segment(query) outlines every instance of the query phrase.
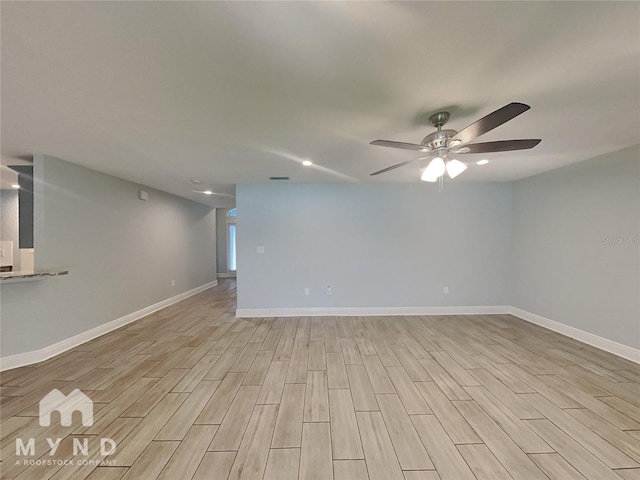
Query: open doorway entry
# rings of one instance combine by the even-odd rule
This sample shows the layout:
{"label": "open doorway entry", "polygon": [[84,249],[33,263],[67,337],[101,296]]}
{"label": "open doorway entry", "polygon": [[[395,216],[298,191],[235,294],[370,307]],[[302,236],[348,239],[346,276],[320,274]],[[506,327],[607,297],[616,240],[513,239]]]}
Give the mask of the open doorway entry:
{"label": "open doorway entry", "polygon": [[216,208],[216,228],[217,264],[217,277],[221,278],[230,277],[236,277],[237,261],[237,253],[236,244],[237,240],[236,217],[236,208]]}
{"label": "open doorway entry", "polygon": [[226,227],[227,247],[227,271],[229,276],[236,277],[236,208],[227,211]]}

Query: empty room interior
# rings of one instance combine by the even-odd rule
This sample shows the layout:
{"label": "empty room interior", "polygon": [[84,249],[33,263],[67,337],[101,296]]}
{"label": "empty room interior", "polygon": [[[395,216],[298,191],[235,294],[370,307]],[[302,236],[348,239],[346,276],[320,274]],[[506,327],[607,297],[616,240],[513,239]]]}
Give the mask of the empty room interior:
{"label": "empty room interior", "polygon": [[1,1],[0,320],[0,477],[4,480],[498,480],[640,480],[640,2],[311,1],[307,2]]}

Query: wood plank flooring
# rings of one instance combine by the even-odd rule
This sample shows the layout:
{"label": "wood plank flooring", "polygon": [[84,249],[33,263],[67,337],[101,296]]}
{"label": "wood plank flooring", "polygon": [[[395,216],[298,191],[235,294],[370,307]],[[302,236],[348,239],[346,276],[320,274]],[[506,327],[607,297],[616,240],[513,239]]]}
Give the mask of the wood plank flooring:
{"label": "wood plank flooring", "polygon": [[[2,479],[139,479],[198,480],[255,479],[381,480],[540,479],[640,479],[640,366],[508,315],[384,317],[307,317],[235,319],[235,282],[227,278],[215,287],[42,363],[0,374],[0,475]],[[78,388],[94,401],[94,425],[82,426],[76,413],[71,427],[63,427],[55,413],[50,426],[39,426],[38,403],[54,387],[66,394]],[[114,454],[102,457],[99,441],[106,436],[118,443]],[[35,455],[24,455],[15,449],[17,437],[25,444],[33,437]],[[74,451],[74,442],[88,441],[87,455]]]}

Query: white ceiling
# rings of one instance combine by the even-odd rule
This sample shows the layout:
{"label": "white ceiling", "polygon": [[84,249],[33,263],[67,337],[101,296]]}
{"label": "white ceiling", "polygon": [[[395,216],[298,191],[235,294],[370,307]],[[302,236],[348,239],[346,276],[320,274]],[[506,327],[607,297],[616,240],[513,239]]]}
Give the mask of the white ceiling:
{"label": "white ceiling", "polygon": [[[206,187],[233,195],[235,184],[268,182],[268,176],[290,176],[292,182],[418,182],[420,164],[370,178],[370,172],[416,157],[416,152],[369,146],[370,141],[378,138],[416,143],[433,130],[425,121],[429,114],[447,107],[453,115],[447,127],[458,130],[513,100],[529,104],[531,110],[482,137],[480,141],[517,138],[543,138],[542,144],[527,152],[489,154],[490,165],[470,167],[459,181],[505,181],[517,179],[640,143],[640,2],[39,2],[2,2],[2,163],[26,154],[44,153],[189,198],[221,205],[224,200],[205,199],[191,190]],[[302,167],[301,160],[313,159],[315,167]],[[199,178],[204,184],[195,188],[190,179]]]}

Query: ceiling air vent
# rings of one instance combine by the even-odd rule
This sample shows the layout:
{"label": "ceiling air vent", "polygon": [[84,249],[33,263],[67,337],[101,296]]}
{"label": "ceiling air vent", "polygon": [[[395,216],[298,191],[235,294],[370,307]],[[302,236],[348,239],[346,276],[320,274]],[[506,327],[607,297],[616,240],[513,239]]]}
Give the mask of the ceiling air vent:
{"label": "ceiling air vent", "polygon": [[274,176],[270,177],[270,180],[275,181],[283,181],[290,180],[290,178],[285,176]]}

